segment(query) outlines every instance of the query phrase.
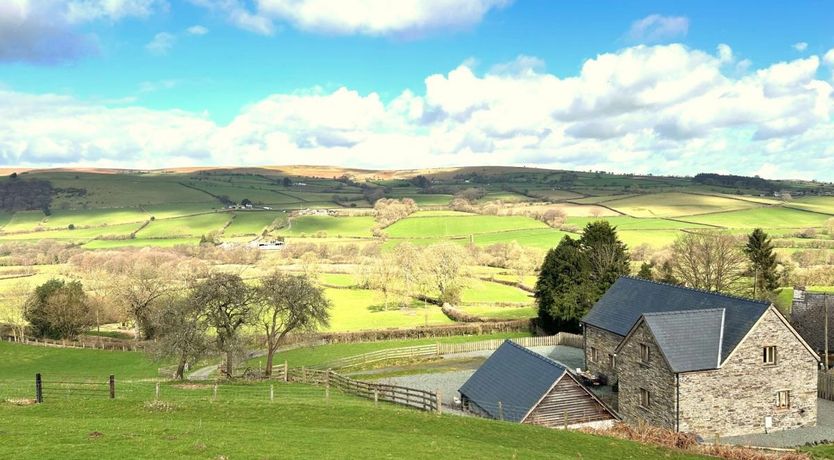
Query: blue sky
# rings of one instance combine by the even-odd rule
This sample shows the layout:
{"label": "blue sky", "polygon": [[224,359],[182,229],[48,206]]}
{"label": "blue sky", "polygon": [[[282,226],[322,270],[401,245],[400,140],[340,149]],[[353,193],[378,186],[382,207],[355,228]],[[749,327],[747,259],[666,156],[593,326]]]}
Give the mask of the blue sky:
{"label": "blue sky", "polygon": [[[614,1],[573,2],[549,0],[341,0],[11,0],[0,6],[0,100],[12,121],[0,122],[0,163],[42,166],[79,165],[160,167],[204,163],[244,164],[330,163],[369,167],[423,167],[460,164],[524,164],[566,168],[690,174],[709,168],[722,172],[815,177],[834,181],[834,156],[827,131],[833,130],[834,2]],[[717,100],[757,109],[714,111]]]}

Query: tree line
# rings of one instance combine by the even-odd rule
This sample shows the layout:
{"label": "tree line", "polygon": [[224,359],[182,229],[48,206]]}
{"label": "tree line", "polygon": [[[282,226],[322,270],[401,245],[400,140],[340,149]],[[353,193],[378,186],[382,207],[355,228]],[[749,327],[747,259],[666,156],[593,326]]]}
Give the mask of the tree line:
{"label": "tree line", "polygon": [[[229,377],[233,376],[238,360],[250,345],[249,340],[253,335],[266,354],[265,376],[271,375],[274,355],[289,334],[316,330],[329,324],[331,306],[322,289],[307,276],[275,271],[251,285],[236,274],[214,273],[190,280],[184,288],[178,288],[149,273],[133,279],[129,286],[120,286],[121,299],[137,329],[137,337],[150,341],[149,352],[160,360],[172,360],[176,365],[175,378],[183,378],[186,366],[192,365],[208,354],[217,353],[224,355],[221,373]],[[24,302],[23,319],[29,323],[31,333],[37,337],[56,339],[74,338],[88,331],[97,323],[97,298],[86,293],[81,282],[52,279],[35,288]]]}
{"label": "tree line", "polygon": [[[686,233],[677,239],[671,249],[671,255],[659,266],[644,262],[636,274],[640,278],[710,291],[747,296],[772,301],[776,298],[775,292],[787,275],[780,269],[771,239],[762,229],[754,229],[742,243],[739,237],[728,233],[708,231]],[[535,289],[539,325],[547,331],[578,331],[581,319],[618,278],[632,273],[628,248],[617,236],[616,228],[604,220],[588,223],[580,238],[564,237],[556,247],[548,251],[540,270]]]}

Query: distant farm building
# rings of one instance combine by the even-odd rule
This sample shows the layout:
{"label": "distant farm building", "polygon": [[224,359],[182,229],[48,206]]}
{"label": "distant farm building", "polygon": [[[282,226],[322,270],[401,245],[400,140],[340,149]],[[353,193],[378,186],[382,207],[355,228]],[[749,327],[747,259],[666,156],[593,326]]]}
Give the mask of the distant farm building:
{"label": "distant farm building", "polygon": [[615,421],[613,413],[579,382],[565,366],[510,341],[505,341],[464,384],[459,390],[464,410],[481,416],[508,421],[552,427],[574,427],[587,424],[606,424]]}
{"label": "distant farm building", "polygon": [[249,244],[253,247],[262,250],[279,250],[284,248],[286,242],[277,240],[270,241],[255,241]]}

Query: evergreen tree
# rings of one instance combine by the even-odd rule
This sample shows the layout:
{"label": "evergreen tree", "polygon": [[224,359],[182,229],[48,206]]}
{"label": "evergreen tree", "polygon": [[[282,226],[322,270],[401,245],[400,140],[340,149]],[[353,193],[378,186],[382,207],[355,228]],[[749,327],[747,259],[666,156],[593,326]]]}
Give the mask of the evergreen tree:
{"label": "evergreen tree", "polygon": [[744,249],[744,253],[748,258],[750,262],[750,270],[751,274],[754,278],[754,297],[761,298],[767,298],[778,286],[778,276],[776,272],[777,264],[776,255],[770,238],[762,229],[758,228],[748,235],[748,241]]}
{"label": "evergreen tree", "polygon": [[648,280],[654,280],[653,269],[654,265],[651,263],[647,263],[642,263],[639,271],[636,277]]}
{"label": "evergreen tree", "polygon": [[542,327],[549,332],[562,331],[579,332],[579,321],[608,288],[621,276],[629,274],[629,259],[626,246],[618,239],[615,228],[603,221],[588,223],[581,239],[575,240],[566,235],[557,247],[549,251],[541,268],[535,291],[538,307],[538,316]]}

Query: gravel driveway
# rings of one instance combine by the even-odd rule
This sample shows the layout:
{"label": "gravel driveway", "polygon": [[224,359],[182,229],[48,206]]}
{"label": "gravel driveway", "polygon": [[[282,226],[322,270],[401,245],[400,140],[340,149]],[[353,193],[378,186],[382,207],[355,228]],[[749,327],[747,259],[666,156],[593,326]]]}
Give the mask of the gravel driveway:
{"label": "gravel driveway", "polygon": [[[452,406],[454,398],[459,396],[458,390],[475,371],[475,369],[466,369],[447,372],[436,372],[397,377],[382,378],[376,381],[431,391],[440,390],[444,404]],[[583,350],[564,346],[550,346],[546,347],[530,347],[531,350],[562,363],[573,370],[578,367],[584,367],[584,357]],[[490,356],[493,352],[492,350],[444,355],[444,359],[455,360]]]}
{"label": "gravel driveway", "polygon": [[834,441],[834,401],[818,399],[818,417],[817,426],[775,432],[768,434],[757,434],[723,438],[722,442],[727,444],[748,445],[767,447],[791,447],[800,446],[810,442],[829,441]]}

